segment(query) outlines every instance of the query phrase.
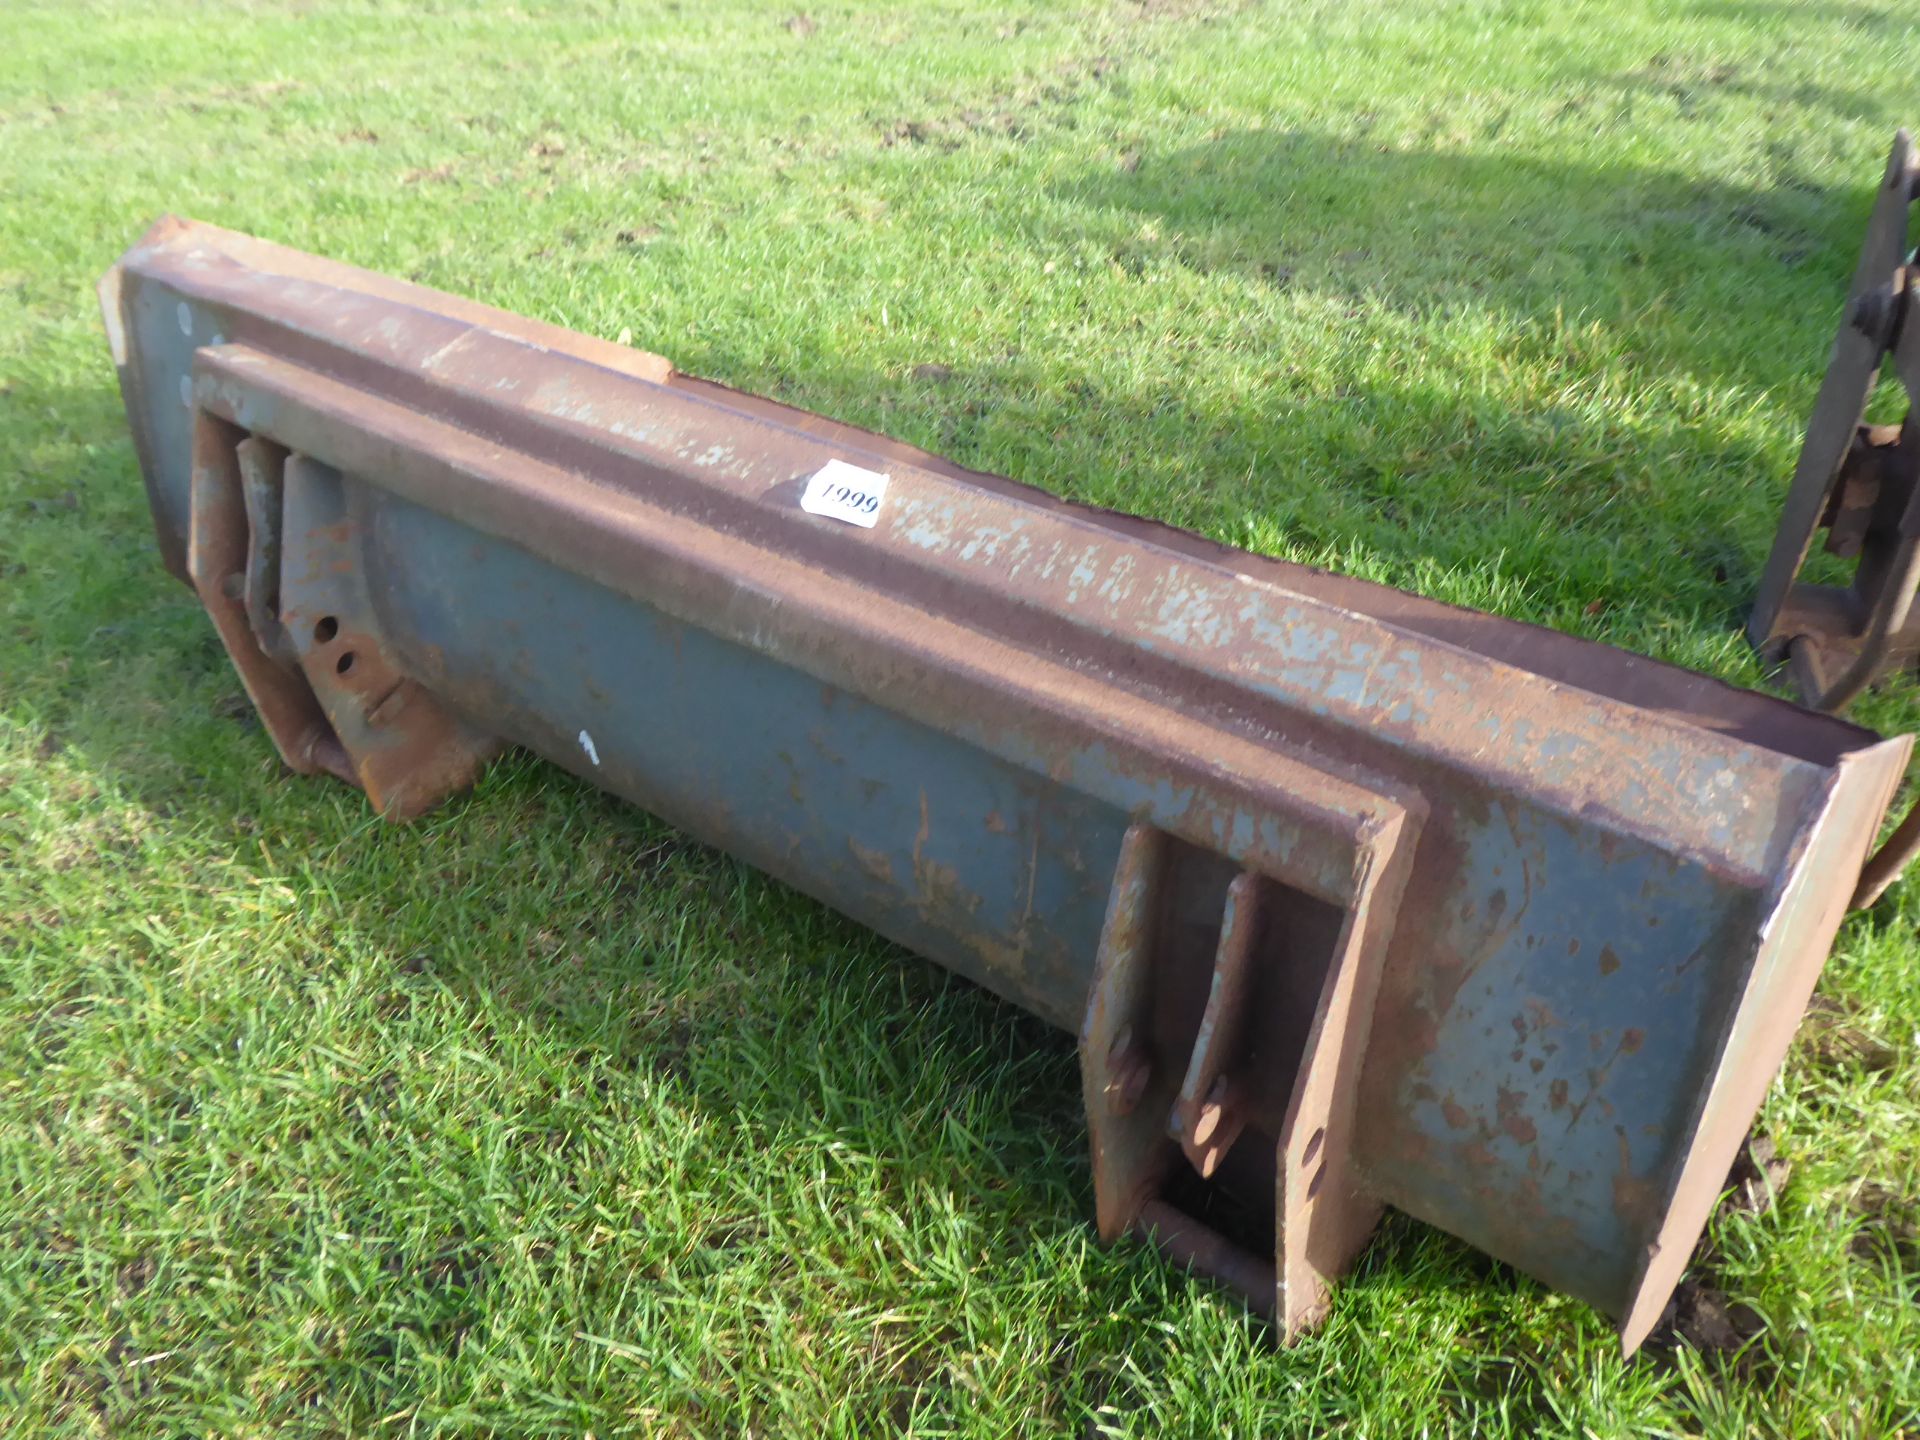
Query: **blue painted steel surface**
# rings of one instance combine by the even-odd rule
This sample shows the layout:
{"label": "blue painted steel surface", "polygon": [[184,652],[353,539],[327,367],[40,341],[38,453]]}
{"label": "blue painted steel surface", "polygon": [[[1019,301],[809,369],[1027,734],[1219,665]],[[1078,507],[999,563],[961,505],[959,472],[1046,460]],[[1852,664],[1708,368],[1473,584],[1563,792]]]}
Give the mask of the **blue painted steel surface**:
{"label": "blue painted steel surface", "polygon": [[[655,610],[648,610],[505,542],[454,527],[419,507],[400,503],[382,513],[374,541],[389,558],[386,604],[406,622],[403,650],[431,663],[438,694],[487,716],[495,730],[823,899],[918,951],[1070,1029],[1078,1027],[1127,810],[986,752]],[[1153,798],[1129,784],[1137,804]]]}
{"label": "blue painted steel surface", "polygon": [[[301,653],[278,670],[227,618],[221,631],[291,763],[298,763],[274,709],[319,702],[369,793],[402,794],[368,768],[456,745],[455,777],[490,737],[525,745],[1081,1035],[1105,1231],[1135,1222],[1189,1157],[1245,1124],[1217,1183],[1272,1199],[1282,1323],[1306,1323],[1383,1202],[1423,1217],[1619,1316],[1636,1345],[1671,1290],[1818,971],[1908,745],[1602,647],[1214,546],[1156,526],[1065,505],[863,433],[674,375],[664,362],[212,229],[163,221],[102,289],[163,551],[186,577],[189,533],[248,535],[244,517],[193,498],[247,435],[287,453],[280,617]],[[802,513],[798,487],[833,457],[889,473],[888,505],[873,532]],[[1221,922],[1233,877],[1259,924],[1225,942]],[[1216,1042],[1204,1001],[1230,982],[1240,1014]],[[1234,1082],[1175,1095],[1189,1065]],[[217,619],[221,574],[193,574]]]}

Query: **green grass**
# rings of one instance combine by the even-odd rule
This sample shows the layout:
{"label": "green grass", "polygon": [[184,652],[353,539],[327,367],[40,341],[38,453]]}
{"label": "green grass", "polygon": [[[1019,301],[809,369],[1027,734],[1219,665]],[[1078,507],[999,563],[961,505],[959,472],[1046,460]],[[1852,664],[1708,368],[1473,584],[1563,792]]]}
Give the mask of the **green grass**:
{"label": "green grass", "polygon": [[[377,824],[356,792],[282,772],[197,604],[159,571],[90,285],[155,214],[172,209],[666,353],[684,368],[880,429],[1052,489],[1762,684],[1738,637],[1892,127],[1920,119],[1905,13],[1882,3],[1156,3],[806,5],[811,29],[763,5],[11,3],[0,9],[0,1434],[919,1435],[1887,1434],[1920,1424],[1919,884],[1845,926],[1823,988],[1886,1053],[1798,1048],[1762,1119],[1795,1168],[1775,1209],[1717,1220],[1702,1273],[1766,1322],[1745,1355],[1666,1349],[1623,1362],[1604,1320],[1419,1225],[1391,1219],[1315,1336],[1281,1351],[1235,1302],[1133,1248],[1097,1248],[1070,1042],[650,819],[522,757],[410,829]],[[1881,730],[1914,729],[1920,697],[1903,681],[1858,707]]]}

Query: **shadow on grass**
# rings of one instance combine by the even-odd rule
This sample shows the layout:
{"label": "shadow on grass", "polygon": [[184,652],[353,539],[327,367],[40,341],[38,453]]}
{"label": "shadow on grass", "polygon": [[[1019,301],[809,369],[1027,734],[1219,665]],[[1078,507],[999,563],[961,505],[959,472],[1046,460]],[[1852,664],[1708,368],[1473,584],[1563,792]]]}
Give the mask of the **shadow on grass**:
{"label": "shadow on grass", "polygon": [[[1686,120],[1719,119],[1712,114],[1717,98],[1757,100],[1771,106],[1823,110],[1844,121],[1868,120],[1886,124],[1889,141],[1898,119],[1877,95],[1870,92],[1817,81],[1777,82],[1725,62],[1699,61],[1671,53],[1661,53],[1640,68],[1623,73],[1593,75],[1586,82],[1630,96],[1671,105]],[[1748,212],[1744,222],[1764,229],[1772,223],[1763,212]],[[1790,236],[1783,243],[1785,254],[1797,254]]]}
{"label": "shadow on grass", "polygon": [[1839,0],[1698,0],[1683,7],[1686,13],[1706,19],[1729,19],[1770,26],[1784,21],[1802,25],[1817,23],[1833,24],[1870,31],[1898,28],[1903,30],[1912,23],[1908,13],[1893,7],[1873,7],[1844,3]]}
{"label": "shadow on grass", "polygon": [[[1503,318],[1524,343],[1565,318],[1598,319],[1647,373],[1685,372],[1708,384],[1737,384],[1762,392],[1786,380],[1811,387],[1824,360],[1884,157],[1883,144],[1860,156],[1857,183],[1836,189],[1806,174],[1789,149],[1769,155],[1770,184],[1750,187],[1633,165],[1551,163],[1500,145],[1497,119],[1472,152],[1439,133],[1425,149],[1375,131],[1379,118],[1362,115],[1349,135],[1298,130],[1231,130],[1206,143],[1162,153],[1147,145],[1130,163],[1085,170],[1054,187],[1124,268],[1136,271],[1166,258],[1198,272],[1228,271],[1273,288],[1323,295],[1359,313],[1418,321],[1481,312]],[[1624,89],[1662,83],[1655,72],[1604,77],[1593,83]],[[1832,91],[1813,98],[1861,113],[1852,96]],[[1570,110],[1611,108],[1578,91],[1566,103]],[[1780,351],[1781,336],[1805,336],[1804,354]],[[1749,84],[1730,72],[1709,87]]]}

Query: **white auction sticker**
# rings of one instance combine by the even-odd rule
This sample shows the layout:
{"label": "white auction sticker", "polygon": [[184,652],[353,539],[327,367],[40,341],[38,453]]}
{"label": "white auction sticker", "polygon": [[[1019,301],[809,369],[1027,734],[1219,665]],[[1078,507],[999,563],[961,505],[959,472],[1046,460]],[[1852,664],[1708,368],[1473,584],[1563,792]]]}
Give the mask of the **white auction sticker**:
{"label": "white auction sticker", "polygon": [[875,527],[885,495],[889,476],[833,459],[811,477],[800,501],[803,510],[867,528]]}

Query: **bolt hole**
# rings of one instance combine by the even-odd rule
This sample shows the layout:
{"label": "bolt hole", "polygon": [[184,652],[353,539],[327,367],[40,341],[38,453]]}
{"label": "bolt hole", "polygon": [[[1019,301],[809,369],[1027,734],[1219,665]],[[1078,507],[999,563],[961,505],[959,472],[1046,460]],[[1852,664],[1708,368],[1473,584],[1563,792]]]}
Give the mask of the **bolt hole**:
{"label": "bolt hole", "polygon": [[322,644],[332,641],[338,633],[338,622],[336,617],[328,615],[323,617],[315,624],[313,634],[316,642]]}
{"label": "bolt hole", "polygon": [[1310,1201],[1316,1198],[1322,1187],[1326,1176],[1326,1168],[1323,1164],[1314,1174],[1308,1183],[1306,1191],[1306,1199]]}
{"label": "bolt hole", "polygon": [[355,661],[355,654],[350,650],[341,655],[336,665],[336,673],[344,675],[352,669]]}
{"label": "bolt hole", "polygon": [[1319,1153],[1325,1139],[1325,1127],[1319,1127],[1312,1135],[1308,1141],[1303,1152],[1301,1163],[1303,1168],[1312,1165]]}

